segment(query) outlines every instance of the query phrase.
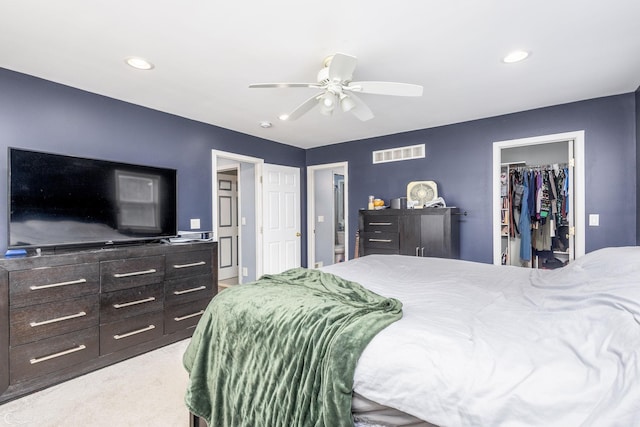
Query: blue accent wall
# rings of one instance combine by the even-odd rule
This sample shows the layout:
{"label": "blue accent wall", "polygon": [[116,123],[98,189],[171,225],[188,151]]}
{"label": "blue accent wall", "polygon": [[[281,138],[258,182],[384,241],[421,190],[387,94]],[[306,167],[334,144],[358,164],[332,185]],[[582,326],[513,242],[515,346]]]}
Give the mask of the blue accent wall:
{"label": "blue accent wall", "polygon": [[[600,227],[586,227],[586,252],[608,246],[636,245],[637,224],[636,203],[637,171],[636,162],[636,94],[630,93],[621,95],[595,99],[422,130],[322,147],[307,150],[307,165],[349,161],[350,224],[356,224],[358,209],[366,207],[367,196],[371,194],[386,200],[404,195],[408,182],[418,180],[434,180],[438,185],[438,192],[450,206],[458,206],[469,214],[461,220],[461,259],[492,263],[492,158],[493,142],[581,130],[585,130],[586,192],[586,213],[600,213]],[[426,143],[426,158],[372,165],[372,151]],[[351,243],[350,254],[355,249]]]}
{"label": "blue accent wall", "polygon": [[637,219],[636,226],[636,245],[640,245],[640,86],[635,92],[635,102],[636,124],[636,215]]}
{"label": "blue accent wall", "polygon": [[[407,182],[415,180],[436,180],[440,194],[451,204],[468,212],[461,226],[461,255],[463,259],[492,263],[492,142],[580,130],[585,130],[586,179],[586,213],[600,213],[600,226],[586,228],[586,252],[607,246],[635,245],[640,239],[640,220],[637,215],[636,200],[640,199],[639,111],[640,92],[595,99],[440,127],[304,150],[142,107],[0,68],[0,201],[7,198],[7,147],[11,146],[71,155],[175,168],[178,172],[179,188],[178,229],[189,229],[189,218],[201,218],[202,229],[211,229],[211,150],[216,149],[265,159],[265,162],[301,168],[301,229],[306,230],[306,165],[349,161],[350,228],[357,224],[357,209],[365,207],[369,193],[386,200],[405,194]],[[426,143],[426,158],[402,162],[372,165],[372,150]],[[0,213],[0,254],[6,250],[7,215],[6,209]],[[302,265],[306,265],[306,239],[303,232],[302,249]],[[351,235],[350,257],[354,251],[354,239]]]}
{"label": "blue accent wall", "polygon": [[[301,149],[157,111],[0,68],[0,199],[4,205],[7,198],[7,146],[78,156],[173,168],[178,171],[178,229],[189,230],[189,218],[201,218],[201,230],[212,230],[211,217],[211,150],[216,149],[261,158],[270,163],[297,167],[301,168],[303,201],[305,196],[305,151]],[[0,254],[7,248],[7,209],[0,211]],[[303,241],[303,260],[306,260],[306,245]],[[306,218],[306,210],[303,204],[302,219]]]}

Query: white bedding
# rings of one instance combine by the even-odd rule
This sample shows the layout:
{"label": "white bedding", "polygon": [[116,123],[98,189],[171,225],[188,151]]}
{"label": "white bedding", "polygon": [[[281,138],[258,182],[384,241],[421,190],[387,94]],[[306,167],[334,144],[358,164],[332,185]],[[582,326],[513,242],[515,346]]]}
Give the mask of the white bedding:
{"label": "white bedding", "polygon": [[435,258],[423,258],[392,255],[371,255],[322,269],[357,282],[379,294],[399,299],[403,304],[403,318],[378,334],[365,349],[356,368],[354,390],[368,399],[397,409],[439,426],[640,426],[640,246],[597,250],[558,270],[539,270]]}

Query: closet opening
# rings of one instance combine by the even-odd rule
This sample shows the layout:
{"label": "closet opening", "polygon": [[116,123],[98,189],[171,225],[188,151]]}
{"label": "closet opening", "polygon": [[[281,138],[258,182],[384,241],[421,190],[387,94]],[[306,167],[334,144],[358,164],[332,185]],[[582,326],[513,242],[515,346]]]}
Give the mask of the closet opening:
{"label": "closet opening", "polygon": [[550,269],[562,267],[584,253],[584,132],[576,132],[498,142],[494,144],[494,264]]}

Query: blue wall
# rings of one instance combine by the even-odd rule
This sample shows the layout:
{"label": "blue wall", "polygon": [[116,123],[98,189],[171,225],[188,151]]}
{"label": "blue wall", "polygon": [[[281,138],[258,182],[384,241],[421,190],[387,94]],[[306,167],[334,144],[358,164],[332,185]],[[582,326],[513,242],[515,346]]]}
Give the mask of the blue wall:
{"label": "blue wall", "polygon": [[[262,158],[268,163],[300,167],[304,200],[306,187],[304,170],[305,154],[304,150],[239,133],[112,99],[0,68],[0,200],[7,201],[7,147],[17,147],[70,155],[174,168],[178,171],[178,229],[189,230],[189,218],[200,218],[202,230],[211,230],[211,150],[214,149]],[[0,211],[0,254],[5,252],[7,244],[7,210]],[[306,260],[306,245],[303,241],[303,260]],[[303,205],[302,219],[306,218],[306,210]]]}
{"label": "blue wall", "polygon": [[[355,224],[358,208],[365,208],[368,194],[388,200],[403,195],[408,182],[416,180],[433,180],[437,182],[439,194],[444,197],[448,205],[457,206],[468,212],[461,225],[461,258],[468,260],[492,263],[492,142],[581,130],[585,130],[586,189],[586,213],[600,213],[600,227],[586,227],[586,252],[607,246],[636,245],[636,124],[635,95],[631,93],[533,110],[446,126],[317,148],[307,151],[307,165],[349,161],[350,224]],[[426,143],[426,159],[372,165],[372,150]],[[353,255],[353,243],[349,251]]]}
{"label": "blue wall", "polygon": [[635,97],[636,129],[636,211],[637,215],[636,230],[636,244],[640,246],[640,86],[635,93]]}
{"label": "blue wall", "polygon": [[[590,100],[480,120],[307,150],[303,150],[104,97],[0,68],[0,200],[6,200],[6,147],[11,146],[81,156],[175,168],[179,177],[179,229],[189,229],[189,218],[201,218],[203,229],[211,229],[211,149],[264,158],[266,162],[302,168],[302,201],[306,200],[305,165],[349,161],[350,218],[352,225],[357,223],[357,210],[365,206],[369,193],[387,200],[403,194],[410,180],[436,180],[440,193],[450,205],[456,205],[470,213],[463,220],[461,231],[462,259],[492,263],[492,142],[585,129],[586,171],[586,213],[600,213],[600,227],[586,227],[586,248],[587,252],[606,246],[635,245],[640,232],[636,210],[639,183],[636,133],[640,119],[636,110],[640,92]],[[426,159],[371,165],[371,150],[426,143]],[[6,249],[6,209],[0,212],[0,252]],[[302,204],[302,231],[306,230],[306,203]],[[306,240],[302,239],[302,264],[306,265]],[[353,237],[350,252],[353,256]]]}

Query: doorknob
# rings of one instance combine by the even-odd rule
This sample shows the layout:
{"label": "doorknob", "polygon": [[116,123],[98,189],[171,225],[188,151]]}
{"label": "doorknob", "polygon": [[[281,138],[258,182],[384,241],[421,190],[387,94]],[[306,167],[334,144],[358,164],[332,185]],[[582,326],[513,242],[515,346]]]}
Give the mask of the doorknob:
{"label": "doorknob", "polygon": [[300,237],[301,235],[300,231],[299,233],[298,231],[296,234],[296,237]]}

